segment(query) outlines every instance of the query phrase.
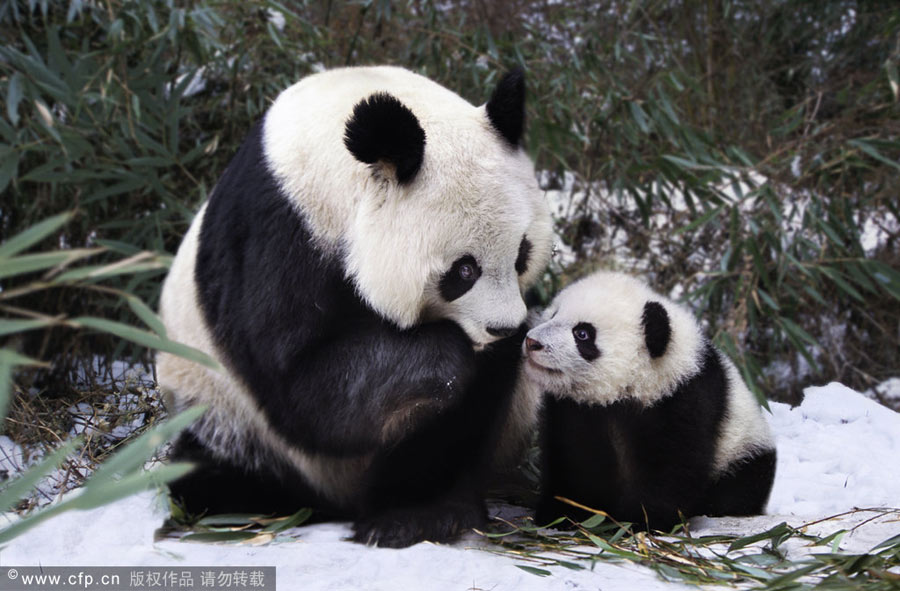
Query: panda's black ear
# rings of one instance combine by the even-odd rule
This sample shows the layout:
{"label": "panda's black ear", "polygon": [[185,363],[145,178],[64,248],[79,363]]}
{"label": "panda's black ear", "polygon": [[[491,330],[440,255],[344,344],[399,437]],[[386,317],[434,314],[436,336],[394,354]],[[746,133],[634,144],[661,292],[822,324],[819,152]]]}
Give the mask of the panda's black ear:
{"label": "panda's black ear", "polygon": [[356,104],[352,114],[345,126],[344,144],[357,160],[366,164],[387,163],[394,168],[397,180],[401,184],[409,182],[415,177],[422,164],[426,139],[425,133],[412,111],[392,95],[383,92],[374,94]]}
{"label": "panda's black ear", "polygon": [[521,140],[524,129],[525,115],[525,81],[524,72],[518,68],[506,73],[498,84],[486,106],[486,111],[491,124],[512,147],[517,147]]}
{"label": "panda's black ear", "polygon": [[671,327],[668,313],[661,303],[650,301],[645,303],[642,318],[642,324],[646,345],[651,358],[659,358],[665,353],[671,338]]}

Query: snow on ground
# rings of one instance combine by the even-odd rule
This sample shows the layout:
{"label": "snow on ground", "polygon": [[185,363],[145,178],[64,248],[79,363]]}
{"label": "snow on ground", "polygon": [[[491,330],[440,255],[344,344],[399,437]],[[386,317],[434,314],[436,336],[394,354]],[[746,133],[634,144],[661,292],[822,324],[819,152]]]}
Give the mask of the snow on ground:
{"label": "snow on ground", "polygon": [[[474,533],[449,547],[425,543],[403,550],[368,548],[344,540],[351,531],[346,523],[317,524],[290,531],[298,540],[261,546],[197,544],[169,539],[155,542],[152,536],[166,514],[153,494],[145,493],[101,509],[64,514],[22,535],[0,552],[0,565],[32,566],[87,565],[157,566],[180,565],[277,566],[279,589],[465,589],[522,590],[556,588],[569,589],[678,589],[685,585],[664,582],[649,570],[627,563],[597,563],[593,570],[574,571],[551,566],[552,576],[543,579],[516,568],[521,561],[483,551],[484,543]],[[773,402],[770,420],[778,442],[778,471],[767,515],[750,518],[696,518],[691,522],[693,535],[728,533],[744,535],[761,532],[784,520],[795,527],[859,507],[900,507],[900,415],[835,382],[823,387],[807,387],[803,404],[795,408]],[[839,529],[853,529],[840,541],[843,550],[864,552],[900,530],[896,515],[867,521],[871,515],[860,513],[811,525],[809,531],[823,535]],[[790,551],[808,551],[798,547]]]}

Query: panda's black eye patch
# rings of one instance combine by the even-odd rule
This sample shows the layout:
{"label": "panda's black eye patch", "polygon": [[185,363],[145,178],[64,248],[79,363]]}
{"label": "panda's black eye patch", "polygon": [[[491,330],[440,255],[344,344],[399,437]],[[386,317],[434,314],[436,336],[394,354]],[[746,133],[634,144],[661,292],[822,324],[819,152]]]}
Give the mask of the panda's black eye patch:
{"label": "panda's black eye patch", "polygon": [[527,270],[527,266],[529,261],[532,248],[531,242],[524,235],[520,244],[517,258],[515,262],[515,269],[518,275],[522,275]]}
{"label": "panda's black eye patch", "polygon": [[482,274],[482,270],[473,256],[469,255],[465,255],[456,260],[451,266],[450,269],[443,274],[439,282],[439,290],[442,297],[449,302],[459,298],[472,288]]}
{"label": "panda's black eye patch", "polygon": [[592,361],[596,359],[600,356],[600,352],[596,345],[596,329],[591,323],[581,322],[574,326],[572,332],[576,346],[581,356],[587,361]]}

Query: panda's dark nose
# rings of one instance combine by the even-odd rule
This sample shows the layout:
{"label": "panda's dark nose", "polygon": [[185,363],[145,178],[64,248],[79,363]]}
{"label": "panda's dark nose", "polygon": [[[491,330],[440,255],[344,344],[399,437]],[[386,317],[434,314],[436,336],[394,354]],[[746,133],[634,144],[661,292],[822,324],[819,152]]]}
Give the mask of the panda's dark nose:
{"label": "panda's dark nose", "polygon": [[525,345],[527,351],[536,351],[541,350],[544,348],[543,344],[536,340],[526,336]]}
{"label": "panda's dark nose", "polygon": [[518,331],[518,327],[502,327],[498,328],[494,327],[487,327],[486,330],[490,335],[503,338],[508,337],[514,335]]}

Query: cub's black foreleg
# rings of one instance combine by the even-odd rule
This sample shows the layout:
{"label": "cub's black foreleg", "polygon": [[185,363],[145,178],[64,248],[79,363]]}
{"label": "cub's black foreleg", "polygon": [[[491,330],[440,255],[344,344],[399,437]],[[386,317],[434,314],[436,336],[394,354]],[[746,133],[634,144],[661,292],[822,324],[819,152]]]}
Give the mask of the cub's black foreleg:
{"label": "cub's black foreleg", "polygon": [[737,516],[758,515],[764,512],[774,480],[776,464],[776,451],[772,449],[748,459],[739,462],[712,484],[708,496],[706,514],[712,516],[732,515]]}

